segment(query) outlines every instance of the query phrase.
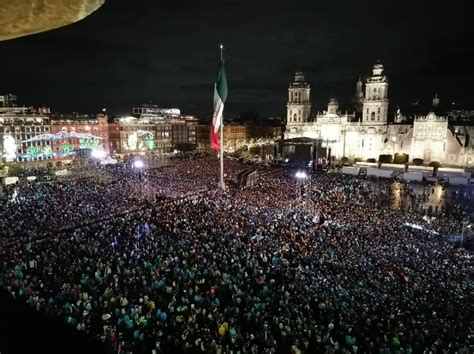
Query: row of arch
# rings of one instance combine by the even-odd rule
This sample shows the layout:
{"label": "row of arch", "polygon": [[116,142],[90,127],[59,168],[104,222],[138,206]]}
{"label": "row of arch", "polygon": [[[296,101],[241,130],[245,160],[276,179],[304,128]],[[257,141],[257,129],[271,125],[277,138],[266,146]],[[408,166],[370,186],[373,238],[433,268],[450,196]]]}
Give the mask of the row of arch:
{"label": "row of arch", "polygon": [[[374,111],[373,110],[370,114],[369,108],[367,108],[366,113],[366,119],[369,120],[369,115],[371,121],[375,121],[376,119],[376,112]],[[379,106],[377,109],[377,121],[380,121],[381,112],[381,108]]]}
{"label": "row of arch", "polygon": [[290,110],[288,117],[290,122],[302,122],[302,118],[301,109],[300,110],[299,108],[298,113],[293,113],[293,110]]}
{"label": "row of arch", "polygon": [[383,93],[382,91],[382,87],[377,87],[379,88],[373,88],[373,90],[371,93],[368,88],[367,93],[367,98],[371,97],[372,100],[381,100],[386,98],[386,92]]}
{"label": "row of arch", "polygon": [[290,103],[307,103],[308,101],[308,97],[306,97],[305,92],[289,91],[290,95],[289,99]]}

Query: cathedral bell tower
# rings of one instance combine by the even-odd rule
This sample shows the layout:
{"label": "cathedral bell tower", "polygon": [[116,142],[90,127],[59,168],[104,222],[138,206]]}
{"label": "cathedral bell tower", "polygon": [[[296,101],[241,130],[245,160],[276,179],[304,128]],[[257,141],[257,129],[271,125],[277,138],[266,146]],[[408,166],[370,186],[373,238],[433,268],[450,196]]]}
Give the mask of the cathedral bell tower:
{"label": "cathedral bell tower", "polygon": [[305,81],[303,72],[298,71],[295,75],[294,81],[290,83],[288,91],[289,96],[287,106],[287,124],[304,123],[308,121],[310,114],[311,107],[310,98],[310,85]]}
{"label": "cathedral bell tower", "polygon": [[367,79],[365,87],[366,91],[363,107],[363,123],[370,124],[387,124],[388,108],[388,82],[387,78],[384,74],[384,69],[382,64],[378,63],[373,66],[372,76]]}
{"label": "cathedral bell tower", "polygon": [[356,113],[360,116],[362,112],[364,99],[363,88],[363,84],[360,78],[359,79],[356,85],[356,91],[353,98],[353,107]]}

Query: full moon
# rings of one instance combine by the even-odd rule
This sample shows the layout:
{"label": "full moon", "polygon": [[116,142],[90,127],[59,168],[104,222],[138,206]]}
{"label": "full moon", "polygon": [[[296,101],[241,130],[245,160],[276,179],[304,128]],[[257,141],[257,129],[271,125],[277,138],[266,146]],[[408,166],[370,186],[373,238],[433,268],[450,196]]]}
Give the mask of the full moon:
{"label": "full moon", "polygon": [[0,40],[6,40],[28,35],[42,32],[65,26],[83,19],[95,11],[104,4],[105,0],[0,0]]}

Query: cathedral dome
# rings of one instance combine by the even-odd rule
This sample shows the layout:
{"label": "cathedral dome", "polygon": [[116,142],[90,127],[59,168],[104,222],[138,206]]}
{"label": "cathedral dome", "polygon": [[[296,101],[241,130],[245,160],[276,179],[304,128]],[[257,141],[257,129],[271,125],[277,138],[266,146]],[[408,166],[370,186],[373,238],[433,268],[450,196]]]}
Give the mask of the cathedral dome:
{"label": "cathedral dome", "polygon": [[438,118],[434,112],[429,112],[427,116],[426,115],[426,120],[436,120]]}
{"label": "cathedral dome", "polygon": [[321,117],[332,119],[340,118],[340,116],[338,114],[329,112],[327,113],[326,113]]}

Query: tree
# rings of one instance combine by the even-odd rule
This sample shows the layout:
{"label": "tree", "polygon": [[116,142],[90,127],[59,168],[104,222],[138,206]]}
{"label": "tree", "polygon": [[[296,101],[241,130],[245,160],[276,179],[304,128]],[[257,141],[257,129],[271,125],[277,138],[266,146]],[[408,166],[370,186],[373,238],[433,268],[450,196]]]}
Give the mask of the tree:
{"label": "tree", "polygon": [[13,163],[6,166],[6,171],[9,177],[10,176],[17,176],[23,173],[24,171],[24,166],[21,165],[16,163]]}
{"label": "tree", "polygon": [[360,162],[364,161],[363,160],[362,158],[358,157],[357,156],[354,160],[355,163]]}
{"label": "tree", "polygon": [[375,163],[376,161],[376,159],[374,158],[371,158],[367,159],[367,162],[370,163]]}
{"label": "tree", "polygon": [[398,164],[403,164],[407,162],[408,162],[409,155],[404,153],[396,153],[394,157],[393,163]]}
{"label": "tree", "polygon": [[423,159],[419,158],[414,158],[412,161],[414,165],[419,166],[423,165],[424,161]]}
{"label": "tree", "polygon": [[379,162],[382,163],[392,163],[393,160],[392,155],[388,154],[383,154],[379,156]]}
{"label": "tree", "polygon": [[438,168],[442,167],[442,163],[437,161],[433,161],[429,163],[430,168],[431,167]]}
{"label": "tree", "polygon": [[343,157],[342,157],[341,161],[344,165],[345,164],[349,162],[349,158],[345,156]]}

